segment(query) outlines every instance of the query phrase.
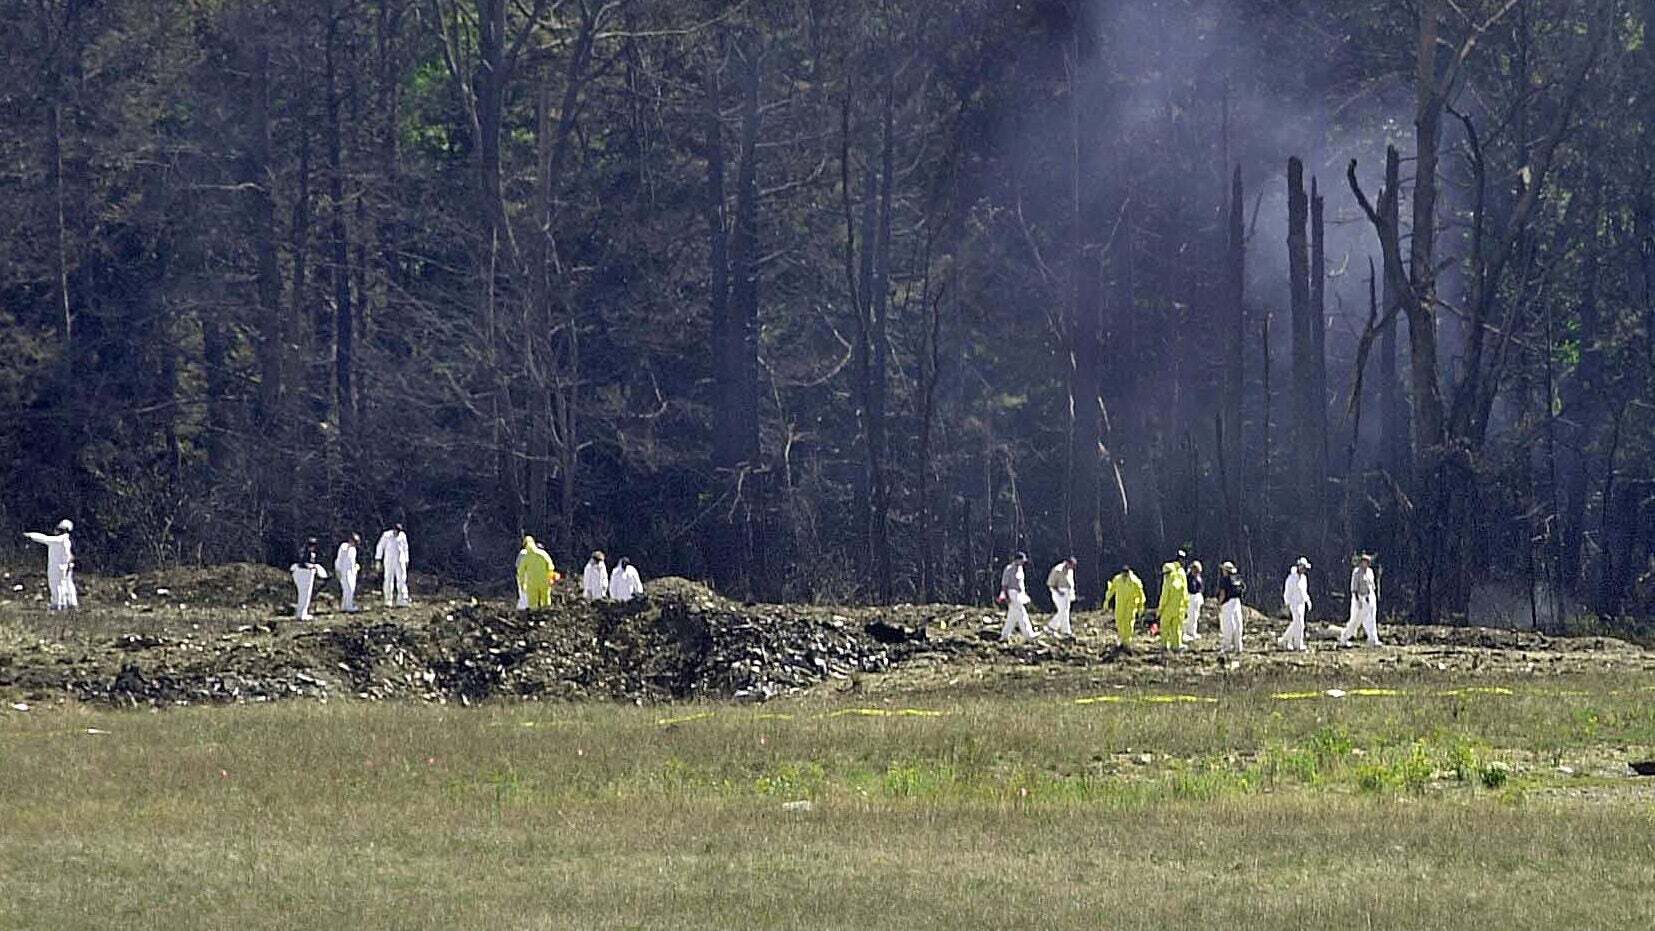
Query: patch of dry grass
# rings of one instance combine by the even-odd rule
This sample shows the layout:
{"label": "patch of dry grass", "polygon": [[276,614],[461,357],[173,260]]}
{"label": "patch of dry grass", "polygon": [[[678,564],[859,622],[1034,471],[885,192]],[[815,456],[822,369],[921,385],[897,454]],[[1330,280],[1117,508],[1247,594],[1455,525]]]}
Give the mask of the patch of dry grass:
{"label": "patch of dry grass", "polygon": [[[941,716],[828,715],[853,708],[809,703],[643,709],[600,705],[493,705],[478,709],[406,705],[310,704],[120,713],[73,708],[0,717],[0,927],[19,928],[1114,927],[1638,927],[1655,909],[1655,790],[1615,773],[1620,757],[1655,744],[1647,679],[1536,684],[1513,692],[1280,701],[1267,689],[1215,692],[1216,703],[987,698],[927,707]],[[1511,783],[1489,790],[1475,774],[1493,760],[1512,766]],[[803,799],[815,810],[789,813],[782,804]]]}

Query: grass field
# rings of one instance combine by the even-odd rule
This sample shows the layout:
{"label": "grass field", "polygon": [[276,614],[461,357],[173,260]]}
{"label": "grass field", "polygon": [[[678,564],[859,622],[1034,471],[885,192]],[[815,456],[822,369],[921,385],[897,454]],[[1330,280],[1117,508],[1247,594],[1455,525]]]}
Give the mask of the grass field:
{"label": "grass field", "polygon": [[1283,681],[1185,696],[1127,689],[1092,695],[916,699],[868,708],[821,699],[750,707],[497,704],[476,708],[406,704],[309,703],[126,713],[69,708],[0,716],[0,928],[729,928],[733,927],[1324,928],[1645,927],[1655,910],[1655,781],[1629,778],[1625,760],[1655,756],[1655,678],[1631,676],[1496,683],[1403,682],[1335,700]]}

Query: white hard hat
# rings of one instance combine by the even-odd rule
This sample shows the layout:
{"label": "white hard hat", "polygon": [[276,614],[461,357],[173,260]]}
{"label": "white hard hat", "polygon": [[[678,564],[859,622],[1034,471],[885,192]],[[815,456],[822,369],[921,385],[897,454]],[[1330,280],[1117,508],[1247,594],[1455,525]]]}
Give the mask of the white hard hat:
{"label": "white hard hat", "polygon": [[59,531],[68,532],[73,532],[73,521],[65,519],[58,523],[57,528]]}

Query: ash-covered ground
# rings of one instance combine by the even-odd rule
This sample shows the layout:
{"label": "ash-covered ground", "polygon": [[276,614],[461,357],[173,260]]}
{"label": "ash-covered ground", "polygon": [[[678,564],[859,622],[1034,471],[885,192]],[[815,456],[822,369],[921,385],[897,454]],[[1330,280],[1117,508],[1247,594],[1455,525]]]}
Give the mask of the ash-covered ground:
{"label": "ash-covered ground", "polygon": [[520,613],[502,591],[483,598],[415,578],[416,605],[405,609],[383,609],[368,578],[358,601],[371,607],[355,616],[338,612],[333,590],[318,600],[314,621],[292,620],[289,576],[268,566],[232,565],[82,580],[82,611],[61,615],[44,611],[43,580],[26,572],[6,574],[0,600],[0,695],[9,703],[79,702],[151,706],[266,701],[290,698],[462,702],[502,699],[664,702],[701,699],[754,701],[804,693],[892,694],[998,692],[1157,685],[1188,687],[1266,678],[1339,686],[1402,677],[1502,678],[1655,669],[1655,652],[1609,637],[1567,638],[1477,628],[1388,625],[1383,649],[1334,649],[1332,624],[1313,624],[1311,654],[1280,653],[1272,643],[1285,622],[1250,613],[1247,652],[1238,662],[1221,662],[1216,653],[1216,616],[1210,609],[1196,648],[1169,656],[1147,635],[1123,651],[1108,614],[1077,613],[1075,639],[999,644],[1000,612],[987,607],[931,605],[864,608],[740,604],[683,579],[654,580],[645,598],[628,604],[584,603],[565,582],[550,609]]}

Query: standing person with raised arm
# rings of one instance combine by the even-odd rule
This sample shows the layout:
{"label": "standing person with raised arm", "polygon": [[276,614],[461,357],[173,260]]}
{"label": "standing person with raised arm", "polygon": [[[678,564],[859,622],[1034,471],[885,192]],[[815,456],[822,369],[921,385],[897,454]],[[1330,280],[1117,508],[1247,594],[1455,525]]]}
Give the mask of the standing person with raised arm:
{"label": "standing person with raised arm", "polygon": [[74,526],[72,520],[64,519],[57,524],[55,534],[46,534],[35,532],[25,532],[24,536],[31,541],[47,546],[47,560],[48,602],[49,610],[60,611],[78,608],[78,594],[73,577],[74,562],[71,535]]}
{"label": "standing person with raised arm", "polygon": [[382,534],[376,546],[375,559],[380,565],[383,578],[383,594],[386,607],[407,607],[411,604],[408,587],[409,547],[407,537],[402,523],[398,522]]}

